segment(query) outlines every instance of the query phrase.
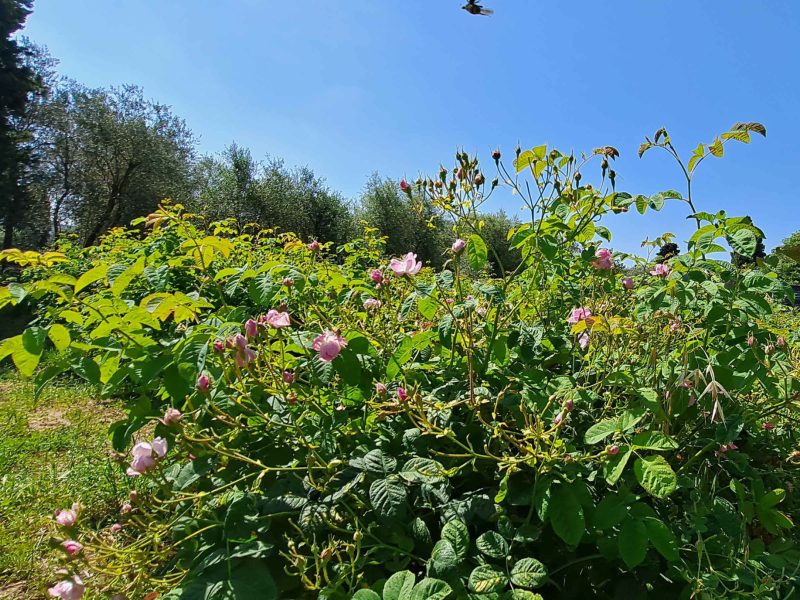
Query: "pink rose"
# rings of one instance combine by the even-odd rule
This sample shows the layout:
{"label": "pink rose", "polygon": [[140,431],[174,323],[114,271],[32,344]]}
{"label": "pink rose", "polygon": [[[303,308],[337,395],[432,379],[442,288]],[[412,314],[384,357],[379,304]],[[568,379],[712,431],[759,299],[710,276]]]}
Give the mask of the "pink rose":
{"label": "pink rose", "polygon": [[319,241],[315,240],[314,240],[307,245],[308,249],[315,252],[320,250],[321,249],[321,245]]}
{"label": "pink rose", "polygon": [[454,254],[459,254],[466,248],[467,243],[464,239],[458,238],[452,243],[451,249]]}
{"label": "pink rose", "polygon": [[411,188],[405,179],[401,179],[399,183],[399,188],[400,186],[401,191],[406,192]]}
{"label": "pink rose", "polygon": [[266,315],[262,316],[262,321],[274,329],[278,329],[291,326],[289,313],[284,312],[280,312],[274,309],[270,309]]}
{"label": "pink rose", "polygon": [[159,458],[163,458],[166,454],[168,449],[168,445],[166,440],[161,437],[155,437],[152,442],[152,448],[153,450]]}
{"label": "pink rose", "polygon": [[133,509],[132,506],[129,502],[125,502],[121,505],[120,512],[122,515],[130,513]]}
{"label": "pink rose", "polygon": [[596,258],[592,263],[595,268],[599,270],[610,270],[613,266],[613,255],[611,251],[607,249],[598,249],[595,254]]}
{"label": "pink rose", "polygon": [[364,309],[368,311],[374,310],[377,311],[382,306],[382,302],[380,300],[373,298],[368,298],[363,304]]}
{"label": "pink rose", "polygon": [[207,393],[209,389],[211,381],[209,376],[205,374],[200,374],[197,378],[196,382],[196,386],[199,391],[203,393]]}
{"label": "pink rose", "polygon": [[238,348],[240,350],[245,350],[248,346],[247,338],[241,334],[237,334],[230,338],[229,339],[229,343],[230,347],[234,348]]}
{"label": "pink rose", "polygon": [[571,315],[567,319],[567,323],[573,325],[592,316],[592,312],[590,309],[582,307],[572,309]]}
{"label": "pink rose", "polygon": [[313,340],[313,349],[319,353],[319,358],[323,361],[328,362],[333,361],[347,344],[346,340],[336,333],[330,331],[326,331]]}
{"label": "pink rose", "polygon": [[634,288],[635,286],[633,279],[629,277],[627,277],[622,280],[622,284],[623,286],[626,290],[630,290]]}
{"label": "pink rose", "polygon": [[393,258],[390,262],[390,267],[396,276],[408,276],[415,275],[422,269],[422,263],[417,260],[417,254],[410,252],[400,259]]}
{"label": "pink rose", "polygon": [[248,347],[247,347],[237,352],[236,358],[236,363],[240,368],[244,368],[256,359],[256,352]]}
{"label": "pink rose", "polygon": [[245,333],[248,338],[255,338],[258,334],[258,323],[252,319],[248,319],[244,325]]}
{"label": "pink rose", "polygon": [[396,391],[396,393],[398,400],[402,403],[406,402],[408,398],[408,394],[404,387],[398,387]]}
{"label": "pink rose", "polygon": [[383,275],[381,271],[377,269],[373,269],[370,273],[370,278],[374,283],[379,284],[381,283],[383,279]]}
{"label": "pink rose", "polygon": [[651,275],[657,277],[666,278],[670,274],[671,270],[667,264],[663,263],[659,263],[653,266],[655,267],[650,272]]}
{"label": "pink rose", "polygon": [[131,452],[133,458],[127,471],[128,476],[138,476],[154,468],[156,463],[153,453],[153,448],[150,443],[142,442],[138,442],[133,448]]}
{"label": "pink rose", "polygon": [[387,386],[381,382],[377,382],[375,385],[375,389],[377,394],[383,396],[387,394]]}
{"label": "pink rose", "polygon": [[74,540],[67,540],[61,543],[62,546],[69,555],[75,555],[79,553],[83,548],[82,544]]}
{"label": "pink rose", "polygon": [[611,445],[607,450],[608,454],[612,455],[613,456],[617,455],[619,452],[619,447],[616,445]]}
{"label": "pink rose", "polygon": [[[163,424],[169,426],[177,424],[182,418],[182,413],[176,408],[171,407],[166,410],[162,420]],[[198,377],[197,388],[204,392],[208,391],[210,381],[207,375],[202,375]],[[206,379],[201,381],[201,377]]]}
{"label": "pink rose", "polygon": [[578,343],[581,349],[585,351],[588,347],[590,343],[590,335],[586,332],[582,332],[578,337]]}
{"label": "pink rose", "polygon": [[70,580],[64,580],[56,584],[55,586],[48,588],[48,593],[51,597],[58,598],[62,600],[80,600],[85,592],[85,587],[80,577],[76,575]]}
{"label": "pink rose", "polygon": [[119,523],[114,523],[110,528],[111,532],[113,533],[117,533],[122,530],[122,525]]}
{"label": "pink rose", "polygon": [[70,527],[74,526],[77,521],[78,515],[78,510],[73,509],[57,510],[55,514],[55,519],[57,523],[61,526],[66,527]]}
{"label": "pink rose", "polygon": [[295,374],[291,371],[286,370],[288,371],[284,371],[282,376],[284,383],[288,384],[292,384],[295,380],[296,378]]}
{"label": "pink rose", "polygon": [[215,340],[213,343],[213,348],[216,353],[221,354],[224,350],[224,344],[222,340]]}

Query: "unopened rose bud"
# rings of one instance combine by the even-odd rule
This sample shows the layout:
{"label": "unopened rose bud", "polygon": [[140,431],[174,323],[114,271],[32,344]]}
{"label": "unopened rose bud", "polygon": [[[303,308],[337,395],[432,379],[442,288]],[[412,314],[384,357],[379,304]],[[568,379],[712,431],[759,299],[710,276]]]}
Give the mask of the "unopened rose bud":
{"label": "unopened rose bud", "polygon": [[775,426],[772,422],[768,421],[764,421],[762,424],[762,428],[766,431],[772,431],[775,427]]}
{"label": "unopened rose bud", "polygon": [[556,416],[554,420],[554,426],[559,426],[563,421],[563,412],[559,412]]}
{"label": "unopened rose bud", "polygon": [[408,397],[407,391],[402,387],[398,387],[396,393],[398,399],[401,403],[405,403],[407,401]]}
{"label": "unopened rose bud", "polygon": [[315,252],[320,251],[321,247],[320,241],[314,240],[313,241],[308,244],[307,243],[307,248],[312,251]]}
{"label": "unopened rose bud", "polygon": [[573,400],[569,398],[564,404],[564,409],[566,412],[570,412],[573,410],[574,404]]}
{"label": "unopened rose bud", "polygon": [[221,340],[215,340],[213,343],[213,348],[216,353],[220,354],[224,352],[224,350],[225,346],[223,341]]}
{"label": "unopened rose bud", "polygon": [[74,540],[65,540],[61,545],[69,555],[73,556],[81,552],[83,548],[82,544]]}
{"label": "unopened rose bud", "polygon": [[258,332],[258,322],[252,319],[248,319],[245,323],[244,327],[247,338],[253,338],[257,336]]}
{"label": "unopened rose bud", "polygon": [[479,186],[484,184],[483,183],[485,182],[485,178],[483,174],[479,172],[475,177],[475,184]]}
{"label": "unopened rose bud", "polygon": [[129,493],[129,498],[131,502],[136,502],[138,499],[138,492],[135,490],[131,490]]}
{"label": "unopened rose bud", "polygon": [[635,285],[633,279],[629,277],[627,277],[622,280],[622,284],[625,289],[629,290],[633,289]]}
{"label": "unopened rose bud", "polygon": [[[171,407],[166,410],[164,415],[162,421],[165,425],[170,426],[177,424],[182,418],[182,413],[178,410],[173,407]],[[205,392],[208,388],[207,383]],[[198,389],[200,389],[199,384],[198,385]]]}
{"label": "unopened rose bud", "polygon": [[377,394],[383,396],[387,395],[387,386],[384,384],[379,382],[375,384],[375,389]]}
{"label": "unopened rose bud", "polygon": [[401,179],[402,180],[399,182],[399,186],[402,192],[407,192],[410,190],[410,186],[406,180],[405,179]]}
{"label": "unopened rose bud", "polygon": [[747,344],[749,347],[753,347],[755,343],[755,339],[753,335],[749,335],[747,339]]}
{"label": "unopened rose bud", "polygon": [[283,286],[290,288],[294,285],[294,282],[292,278],[288,277],[287,277],[283,279]]}
{"label": "unopened rose bud", "polygon": [[196,384],[197,389],[202,393],[208,392],[210,385],[210,380],[209,376],[205,374],[202,374],[198,376]]}
{"label": "unopened rose bud", "polygon": [[613,445],[609,447],[608,447],[607,451],[610,455],[614,456],[618,454],[619,452],[619,448],[617,445]]}
{"label": "unopened rose bud", "polygon": [[370,278],[373,282],[377,283],[381,283],[383,279],[383,275],[381,271],[377,269],[373,269],[370,273]]}
{"label": "unopened rose bud", "polygon": [[492,157],[495,161],[496,162],[500,160],[501,156],[501,152],[499,148],[495,149],[492,153]]}
{"label": "unopened rose bud", "polygon": [[467,243],[464,239],[458,238],[452,243],[451,248],[452,252],[456,254],[460,254],[466,247]]}
{"label": "unopened rose bud", "polygon": [[284,383],[288,384],[292,384],[295,380],[295,375],[292,371],[288,371],[288,370],[283,372],[283,376],[282,376]]}

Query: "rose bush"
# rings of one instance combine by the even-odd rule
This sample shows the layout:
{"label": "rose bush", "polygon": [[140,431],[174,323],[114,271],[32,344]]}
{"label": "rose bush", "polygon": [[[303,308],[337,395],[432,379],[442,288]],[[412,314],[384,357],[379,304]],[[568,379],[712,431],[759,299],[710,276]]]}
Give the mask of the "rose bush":
{"label": "rose bush", "polygon": [[[69,540],[68,579],[51,589],[67,598],[92,588],[137,597],[160,590],[165,598],[325,598],[387,599],[683,598],[784,597],[796,588],[800,555],[794,519],[800,459],[795,423],[799,386],[794,346],[776,333],[772,304],[787,294],[765,262],[744,271],[712,257],[727,245],[752,256],[759,231],[748,218],[696,211],[690,185],[697,165],[729,141],[745,141],[762,126],[743,123],[696,151],[684,168],[689,190],[637,196],[615,190],[614,148],[604,147],[581,159],[542,146],[518,152],[510,170],[495,150],[497,178],[490,182],[475,159],[460,152],[453,168],[402,186],[426,194],[453,226],[452,254],[441,272],[424,269],[413,252],[387,260],[372,233],[336,249],[254,229],[239,235],[226,223],[209,224],[170,205],[84,251],[66,246],[45,256],[6,252],[7,260],[26,261],[23,276],[0,291],[0,303],[30,302],[39,317],[22,335],[2,342],[0,352],[40,386],[68,371],[129,402],[127,418],[113,425],[110,439],[134,488],[119,523],[82,524],[77,510],[60,512],[61,540]],[[686,252],[659,264],[611,250],[606,218],[620,212],[658,210],[667,202],[686,202],[697,225]],[[524,260],[502,279],[476,277],[489,263],[479,208],[501,184],[520,194],[532,218],[508,234]],[[658,146],[680,159],[663,129],[641,151]],[[599,185],[585,184],[583,174],[598,162]]]}

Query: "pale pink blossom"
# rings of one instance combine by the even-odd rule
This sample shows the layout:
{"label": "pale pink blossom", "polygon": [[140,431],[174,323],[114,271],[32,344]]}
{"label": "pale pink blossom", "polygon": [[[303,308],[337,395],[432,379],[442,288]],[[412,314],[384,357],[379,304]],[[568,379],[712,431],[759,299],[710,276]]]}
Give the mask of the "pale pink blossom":
{"label": "pale pink blossom", "polygon": [[567,323],[573,325],[578,323],[583,320],[587,319],[591,317],[593,313],[589,308],[582,307],[578,307],[573,309],[570,315],[567,319]]}
{"label": "pale pink blossom", "polygon": [[80,600],[85,592],[85,587],[80,577],[76,575],[70,580],[62,580],[52,587],[48,588],[48,594],[54,598],[59,598],[62,600]]}
{"label": "pale pink blossom", "polygon": [[[182,418],[182,413],[177,409],[173,407],[169,407],[166,411],[162,419],[163,424],[169,426],[177,424]],[[208,391],[210,381],[207,375],[202,375],[198,378],[197,385],[198,389],[204,392]]]}
{"label": "pale pink blossom", "polygon": [[248,338],[255,338],[258,334],[258,323],[253,319],[248,319],[244,325],[245,333]]}
{"label": "pale pink blossom", "polygon": [[368,311],[376,311],[381,308],[382,304],[380,300],[374,298],[370,298],[365,300],[363,304],[364,309]]}
{"label": "pale pink blossom", "polygon": [[657,263],[654,267],[650,272],[651,275],[657,277],[666,278],[670,274],[671,270],[669,266],[665,263]]}
{"label": "pale pink blossom", "polygon": [[627,277],[622,280],[622,284],[623,286],[626,290],[630,290],[634,288],[635,284],[632,278],[628,277]]}
{"label": "pale pink blossom", "polygon": [[236,363],[240,368],[244,368],[256,359],[256,352],[250,348],[247,347],[240,351],[236,353]]}
{"label": "pale pink blossom", "polygon": [[582,332],[578,337],[578,343],[581,349],[585,351],[589,347],[590,341],[590,335],[586,332]]}
{"label": "pale pink blossom", "polygon": [[262,322],[275,329],[278,329],[290,326],[290,315],[286,312],[280,312],[274,309],[271,309],[261,318]]}
{"label": "pale pink blossom", "polygon": [[382,395],[386,395],[387,391],[387,386],[381,382],[377,382],[375,385],[375,389],[377,394]]}
{"label": "pale pink blossom", "polygon": [[168,448],[167,442],[164,438],[160,437],[155,437],[152,442],[152,446],[153,450],[158,457],[162,458],[166,455]]}
{"label": "pale pink blossom", "polygon": [[610,250],[601,248],[596,251],[595,255],[596,259],[591,263],[595,268],[599,270],[610,270],[613,266],[613,255]]}
{"label": "pale pink blossom", "polygon": [[319,358],[323,361],[328,362],[333,361],[347,344],[346,340],[336,333],[329,331],[325,331],[313,340],[313,349],[319,353]]}
{"label": "pale pink blossom", "polygon": [[452,252],[456,254],[460,254],[466,247],[467,243],[464,239],[458,238],[453,243],[451,247]]}
{"label": "pale pink blossom", "polygon": [[390,267],[396,276],[410,276],[415,275],[422,269],[422,263],[417,260],[417,256],[415,253],[409,252],[400,259],[392,258],[390,262]]}
{"label": "pale pink blossom", "polygon": [[110,528],[111,532],[113,533],[117,533],[122,530],[122,525],[119,523],[114,523]]}
{"label": "pale pink blossom", "polygon": [[61,544],[64,549],[68,554],[72,556],[80,553],[83,548],[82,544],[74,540],[66,540]]}
{"label": "pale pink blossom", "polygon": [[247,338],[243,334],[237,333],[231,338],[229,338],[229,346],[241,350],[245,350],[248,346]]}
{"label": "pale pink blossom", "polygon": [[55,514],[55,519],[57,523],[61,526],[66,527],[70,527],[74,526],[77,521],[79,510],[71,509],[57,510]]}

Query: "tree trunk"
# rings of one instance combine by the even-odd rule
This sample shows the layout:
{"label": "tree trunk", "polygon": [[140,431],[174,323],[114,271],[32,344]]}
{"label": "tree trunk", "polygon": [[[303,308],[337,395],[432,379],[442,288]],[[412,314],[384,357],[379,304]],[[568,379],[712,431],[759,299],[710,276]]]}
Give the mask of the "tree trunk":
{"label": "tree trunk", "polygon": [[13,219],[10,219],[11,215],[7,214],[4,220],[4,224],[3,249],[8,249],[13,247],[14,227]]}

